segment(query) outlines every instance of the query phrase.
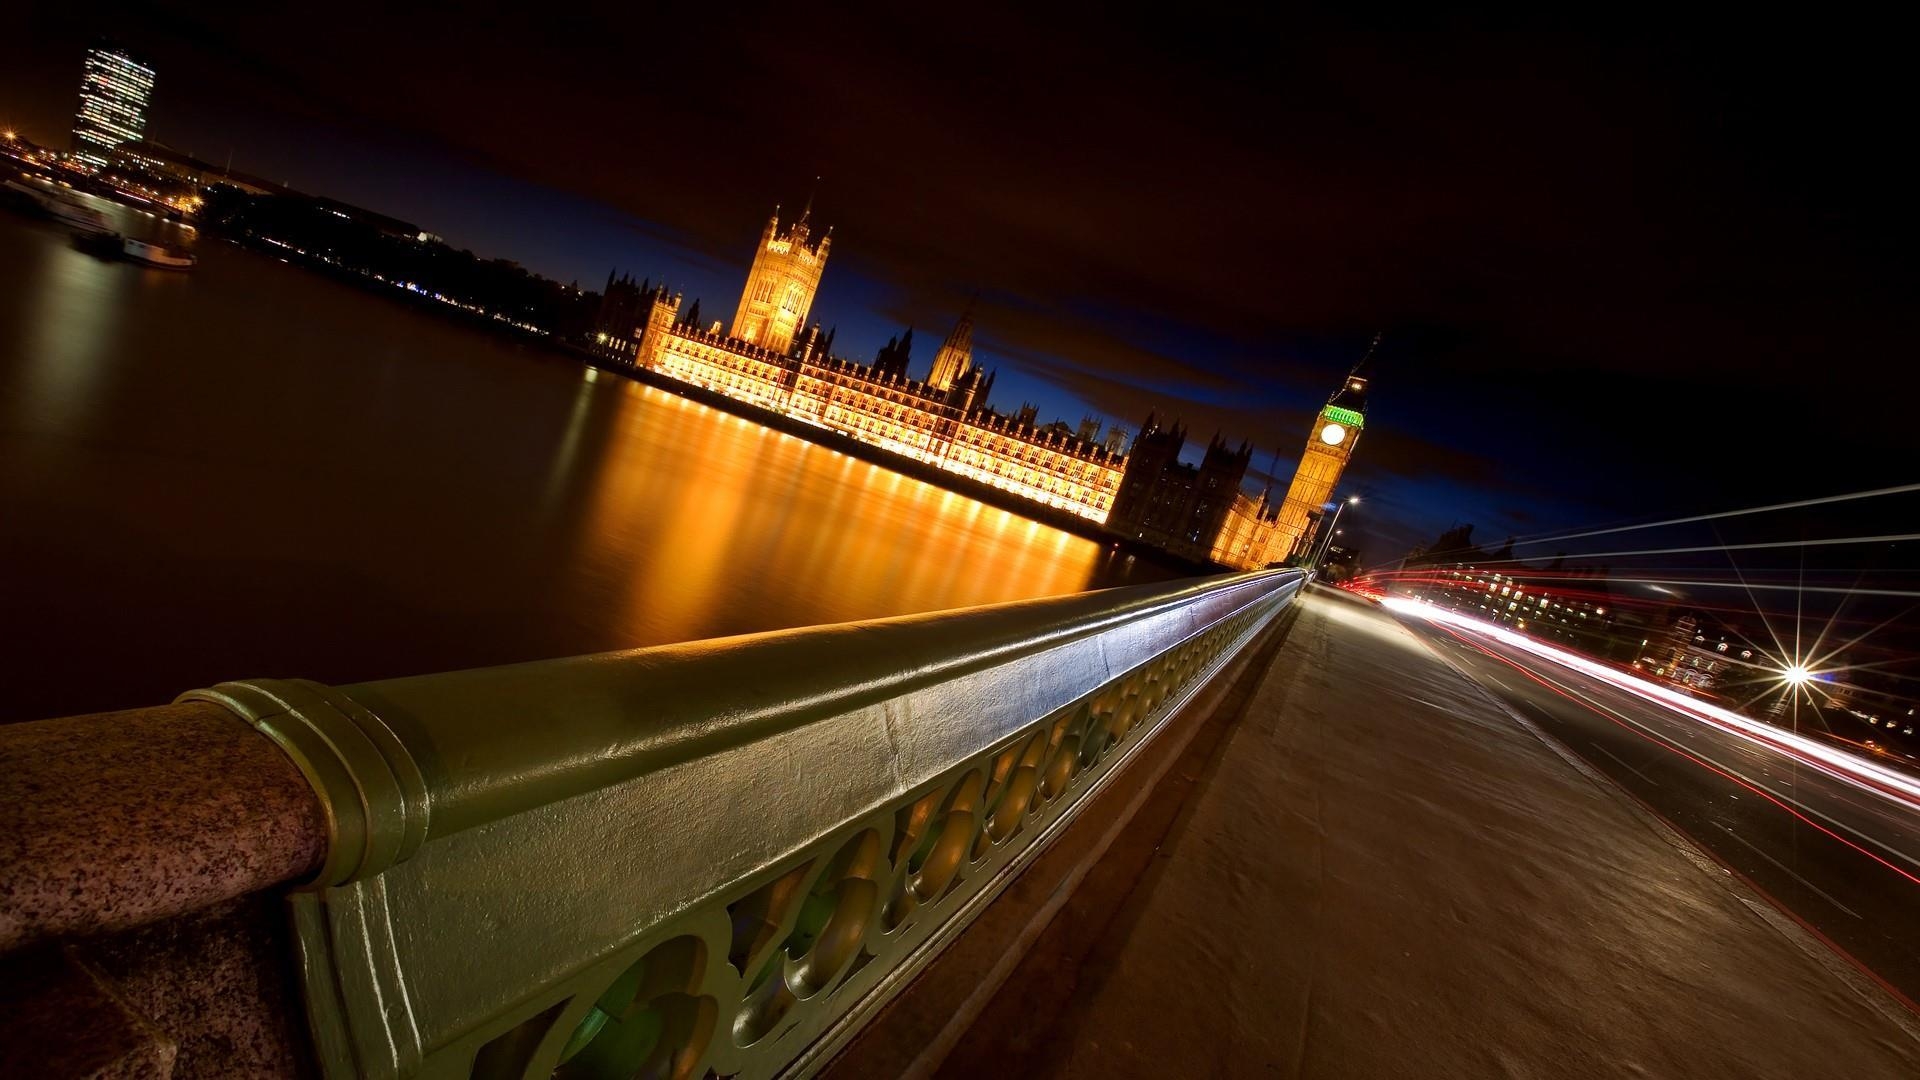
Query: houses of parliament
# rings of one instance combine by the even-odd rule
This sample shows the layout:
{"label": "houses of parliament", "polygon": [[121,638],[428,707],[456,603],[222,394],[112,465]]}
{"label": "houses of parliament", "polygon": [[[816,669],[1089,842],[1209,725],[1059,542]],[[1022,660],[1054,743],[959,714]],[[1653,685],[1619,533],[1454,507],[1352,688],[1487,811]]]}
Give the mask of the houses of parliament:
{"label": "houses of parliament", "polygon": [[1186,431],[1150,415],[1136,439],[1088,417],[1075,429],[1060,421],[1040,425],[1031,405],[1008,417],[986,403],[995,378],[974,362],[972,311],[961,314],[921,379],[910,374],[912,330],[889,341],[868,364],[832,355],[833,334],[808,319],[832,245],[832,229],[816,229],[809,207],[784,224],[777,206],[763,228],[732,323],[702,323],[698,302],[683,308],[683,295],[660,286],[609,276],[594,339],[604,354],[643,369],[872,446],[1106,527],[1108,532],[1191,561],[1251,569],[1296,558],[1313,545],[1313,530],[1364,425],[1367,374],[1364,360],[1319,414],[1298,471],[1282,501],[1242,491],[1252,448],[1211,440],[1198,466],[1182,463]]}

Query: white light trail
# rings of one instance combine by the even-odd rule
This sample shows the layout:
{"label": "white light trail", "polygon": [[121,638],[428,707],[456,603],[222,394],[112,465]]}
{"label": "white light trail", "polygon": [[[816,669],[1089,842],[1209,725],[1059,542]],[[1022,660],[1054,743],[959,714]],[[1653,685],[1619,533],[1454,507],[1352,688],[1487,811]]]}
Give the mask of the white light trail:
{"label": "white light trail", "polygon": [[[1906,542],[1920,539],[1920,533],[1896,534],[1734,544],[1726,544],[1594,552],[1582,552],[1578,558],[1620,557],[1770,549],[1800,549],[1817,547]],[[1562,555],[1516,556],[1514,561],[1522,563],[1566,557]]]}
{"label": "white light trail", "polygon": [[1850,493],[1658,521],[1540,537],[1536,539],[1524,539],[1516,542],[1515,547],[1645,529],[1743,516],[1893,495],[1920,492],[1920,483],[1915,483]]}
{"label": "white light trail", "polygon": [[[1381,599],[1382,605],[1398,613],[1461,628],[1575,671],[1771,751],[1797,759],[1827,775],[1913,811],[1920,812],[1920,780],[1794,732],[1779,729],[1516,632],[1434,604],[1389,595]],[[1783,680],[1799,687],[1819,674],[1797,665],[1782,672]]]}
{"label": "white light trail", "polygon": [[[1513,549],[1563,541],[1740,517],[1890,496],[1906,495],[1920,492],[1920,482],[1894,486],[1697,515],[1569,532],[1527,535],[1514,538],[1509,542]],[[1430,551],[1432,557],[1472,548]],[[1367,569],[1372,570],[1384,569],[1389,564],[1381,563]],[[1518,561],[1541,558],[1534,556],[1521,556]]]}

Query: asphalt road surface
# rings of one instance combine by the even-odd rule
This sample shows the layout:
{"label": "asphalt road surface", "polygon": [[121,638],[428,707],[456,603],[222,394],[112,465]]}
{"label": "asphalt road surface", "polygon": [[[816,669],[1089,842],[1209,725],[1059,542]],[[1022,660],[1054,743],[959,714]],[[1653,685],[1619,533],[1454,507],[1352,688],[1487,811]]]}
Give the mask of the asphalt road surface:
{"label": "asphalt road surface", "polygon": [[1796,759],[1471,631],[1407,620],[1485,688],[1632,795],[1910,1005],[1920,999],[1920,814],[1805,765]]}

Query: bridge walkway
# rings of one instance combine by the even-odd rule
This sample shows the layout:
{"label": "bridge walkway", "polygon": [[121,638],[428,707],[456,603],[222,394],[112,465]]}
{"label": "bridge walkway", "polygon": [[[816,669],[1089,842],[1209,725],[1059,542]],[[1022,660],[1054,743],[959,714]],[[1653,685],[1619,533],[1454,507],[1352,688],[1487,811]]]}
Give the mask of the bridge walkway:
{"label": "bridge walkway", "polygon": [[1759,915],[1761,901],[1615,788],[1574,766],[1383,611],[1320,588],[1300,601],[1297,621],[1220,739],[1197,741],[1171,777],[1175,805],[1140,820],[1107,860],[1130,871],[1090,875],[939,1067],[940,1076],[1118,1077],[1257,1076],[1300,1077],[1920,1077],[1912,1019],[1800,931]]}

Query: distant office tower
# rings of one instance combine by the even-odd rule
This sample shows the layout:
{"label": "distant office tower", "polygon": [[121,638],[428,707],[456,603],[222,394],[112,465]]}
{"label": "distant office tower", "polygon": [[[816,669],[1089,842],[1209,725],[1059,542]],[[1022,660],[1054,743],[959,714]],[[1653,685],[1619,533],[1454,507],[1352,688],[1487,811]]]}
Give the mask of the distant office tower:
{"label": "distant office tower", "polygon": [[97,47],[88,49],[85,57],[79,107],[73,130],[73,151],[76,156],[98,167],[106,165],[111,151],[122,143],[137,141],[144,137],[147,108],[154,84],[154,71],[119,50]]}
{"label": "distant office tower", "polygon": [[797,220],[784,229],[780,226],[777,206],[764,229],[730,332],[731,336],[779,354],[786,354],[806,321],[831,245],[831,228],[816,238],[811,236],[810,203]]}

